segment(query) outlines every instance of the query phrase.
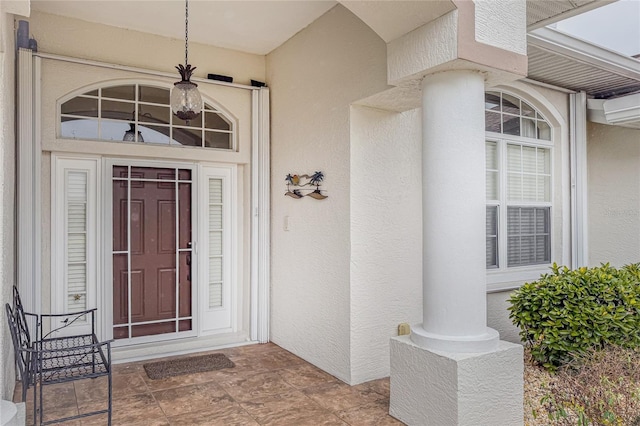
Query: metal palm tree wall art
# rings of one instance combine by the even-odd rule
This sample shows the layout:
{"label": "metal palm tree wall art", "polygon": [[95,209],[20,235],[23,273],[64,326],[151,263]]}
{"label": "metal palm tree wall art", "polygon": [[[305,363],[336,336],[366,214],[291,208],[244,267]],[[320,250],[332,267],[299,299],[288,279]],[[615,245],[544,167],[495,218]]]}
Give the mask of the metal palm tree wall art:
{"label": "metal palm tree wall art", "polygon": [[299,199],[306,196],[319,200],[327,198],[328,197],[321,192],[320,186],[324,178],[324,173],[317,171],[311,175],[305,174],[300,175],[294,174],[287,174],[285,179],[287,183],[287,191],[285,195],[295,199]]}

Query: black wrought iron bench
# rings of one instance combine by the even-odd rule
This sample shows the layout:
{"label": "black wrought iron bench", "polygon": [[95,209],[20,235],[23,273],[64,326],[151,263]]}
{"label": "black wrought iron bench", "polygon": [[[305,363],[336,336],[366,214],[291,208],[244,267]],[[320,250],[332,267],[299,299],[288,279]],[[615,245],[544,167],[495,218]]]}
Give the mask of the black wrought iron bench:
{"label": "black wrought iron bench", "polygon": [[[100,342],[96,336],[95,325],[96,309],[66,314],[33,314],[24,311],[17,288],[13,286],[13,306],[5,305],[6,313],[13,342],[18,375],[22,385],[22,401],[26,402],[28,389],[33,387],[33,424],[50,424],[102,414],[107,414],[107,423],[111,426],[112,406],[111,341]],[[43,404],[43,386],[98,377],[107,376],[108,396],[107,407],[101,410],[84,413],[74,416],[44,421]],[[63,335],[66,328],[80,321],[90,322],[91,334],[69,336]],[[63,325],[44,334],[43,320],[57,318]],[[32,330],[37,331],[33,339]]]}

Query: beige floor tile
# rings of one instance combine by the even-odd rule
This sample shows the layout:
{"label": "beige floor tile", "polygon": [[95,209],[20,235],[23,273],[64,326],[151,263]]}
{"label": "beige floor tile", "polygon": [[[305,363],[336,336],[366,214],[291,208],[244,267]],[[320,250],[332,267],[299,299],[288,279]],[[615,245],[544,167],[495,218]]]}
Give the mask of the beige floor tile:
{"label": "beige floor tile", "polygon": [[367,387],[360,385],[361,386],[352,387],[343,383],[338,383],[304,389],[305,394],[306,394],[320,405],[331,411],[339,411],[367,404],[367,403],[383,401],[387,399],[382,395],[373,391]]}
{"label": "beige floor tile", "polygon": [[[112,416],[114,424],[130,424],[142,422],[147,422],[153,425],[167,424],[166,416],[154,398],[149,392],[145,394],[129,395],[114,398],[113,403]],[[98,410],[104,408],[102,401],[88,401],[79,405],[80,412],[84,413]]]}
{"label": "beige floor tile", "polygon": [[288,384],[275,372],[268,372],[251,376],[234,378],[219,382],[222,388],[238,402],[245,402],[267,397],[275,396],[295,389]]}
{"label": "beige floor tile", "polygon": [[181,426],[185,425],[194,426],[258,426],[259,424],[244,410],[238,404],[233,404],[222,407],[218,407],[213,410],[207,410],[188,413],[179,416],[169,417],[169,421],[172,426]]}
{"label": "beige floor tile", "polygon": [[[48,408],[60,409],[68,407],[76,407],[76,396],[73,382],[64,383],[49,385],[45,385],[43,388],[43,405],[45,410],[50,409]],[[31,405],[33,400],[33,389],[30,389],[27,397],[28,405]],[[39,392],[39,388],[36,388],[36,392]]]}
{"label": "beige floor tile", "polygon": [[155,392],[153,394],[156,400],[164,412],[169,416],[173,416],[207,410],[216,407],[220,408],[235,404],[234,400],[216,383],[211,382],[203,384],[186,386]]}
{"label": "beige floor tile", "polygon": [[336,412],[335,414],[350,425],[353,426],[381,426],[402,425],[403,423],[392,417],[388,413],[388,404],[374,402],[349,409]]}
{"label": "beige floor tile", "polygon": [[277,372],[282,377],[284,381],[293,386],[300,389],[325,385],[331,383],[339,383],[339,380],[314,366],[305,363],[294,367],[282,369]]}
{"label": "beige floor tile", "polygon": [[277,370],[294,366],[305,364],[304,360],[286,351],[269,351],[261,354],[260,356],[256,356],[253,362],[254,369]]}
{"label": "beige floor tile", "polygon": [[321,407],[301,392],[296,390],[290,391],[254,399],[241,403],[241,407],[244,409],[261,424],[297,424],[296,420],[300,418],[328,414],[327,410]]}
{"label": "beige floor tile", "polygon": [[367,382],[357,386],[358,387],[362,387],[367,388],[386,397],[388,399],[390,395],[390,381],[388,377],[386,378],[380,379]]}

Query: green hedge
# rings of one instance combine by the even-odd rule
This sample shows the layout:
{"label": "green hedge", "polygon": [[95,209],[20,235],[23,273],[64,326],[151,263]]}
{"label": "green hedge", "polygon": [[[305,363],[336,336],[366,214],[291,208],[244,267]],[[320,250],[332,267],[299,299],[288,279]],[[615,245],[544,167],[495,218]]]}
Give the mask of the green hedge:
{"label": "green hedge", "polygon": [[514,324],[519,327],[522,340],[530,345],[532,357],[546,368],[552,370],[571,361],[574,355],[582,353],[588,349],[600,348],[608,344],[613,344],[628,347],[640,347],[640,263],[625,266],[619,269],[614,268],[607,264],[592,268],[583,267],[575,270],[553,264],[552,273],[543,275],[538,281],[527,283],[513,293],[510,299],[510,317]]}

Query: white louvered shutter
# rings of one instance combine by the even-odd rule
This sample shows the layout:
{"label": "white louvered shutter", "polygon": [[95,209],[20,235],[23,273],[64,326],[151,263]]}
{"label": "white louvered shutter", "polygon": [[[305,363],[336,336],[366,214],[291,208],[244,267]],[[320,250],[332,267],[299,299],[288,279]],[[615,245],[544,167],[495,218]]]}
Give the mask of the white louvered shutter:
{"label": "white louvered shutter", "polygon": [[224,255],[223,244],[223,206],[223,180],[219,178],[209,178],[209,185],[209,252],[209,308],[217,308],[223,306],[223,292],[224,288],[223,271],[223,259]]}
{"label": "white louvered shutter", "polygon": [[70,171],[66,173],[65,179],[66,197],[66,266],[67,312],[77,312],[87,309],[87,233],[88,173],[84,171]]}

